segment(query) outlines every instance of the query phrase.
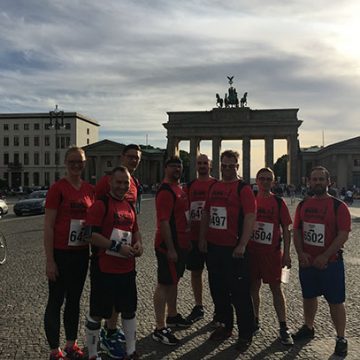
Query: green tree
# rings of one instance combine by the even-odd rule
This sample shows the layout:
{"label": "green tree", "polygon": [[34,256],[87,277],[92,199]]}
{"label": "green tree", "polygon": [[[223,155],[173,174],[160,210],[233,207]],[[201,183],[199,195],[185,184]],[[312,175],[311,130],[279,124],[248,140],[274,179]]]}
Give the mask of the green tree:
{"label": "green tree", "polygon": [[280,182],[283,183],[287,184],[287,171],[288,155],[286,154],[278,158],[275,164],[274,165],[275,180],[277,180],[280,176]]}

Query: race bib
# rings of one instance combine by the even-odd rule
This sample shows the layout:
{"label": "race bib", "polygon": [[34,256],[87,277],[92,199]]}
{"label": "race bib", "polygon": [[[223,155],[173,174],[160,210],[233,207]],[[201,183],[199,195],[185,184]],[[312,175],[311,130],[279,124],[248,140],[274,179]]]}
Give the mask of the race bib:
{"label": "race bib", "polygon": [[[110,239],[112,240],[116,240],[120,242],[122,246],[126,245],[131,246],[132,244],[132,233],[129,231],[125,231],[120,229],[114,228],[111,234]],[[108,250],[106,250],[105,254],[112,256],[120,257],[122,258],[126,258],[126,257],[118,253]]]}
{"label": "race bib", "polygon": [[254,227],[253,235],[252,236],[251,240],[258,243],[263,244],[270,245],[272,244],[273,234],[273,229],[274,225],[273,223],[269,223],[256,221]]}
{"label": "race bib", "polygon": [[68,239],[68,246],[82,246],[87,243],[83,238],[84,224],[85,220],[76,219],[72,219],[70,225],[70,227]]}
{"label": "race bib", "polygon": [[312,246],[324,247],[325,245],[325,225],[323,224],[317,224],[304,222],[303,225],[303,235],[304,243],[305,243]]}
{"label": "race bib", "polygon": [[200,221],[201,219],[202,213],[204,206],[205,201],[193,201],[195,202],[191,202],[190,209],[190,220],[193,221]]}
{"label": "race bib", "polygon": [[224,207],[217,207],[211,206],[210,209],[210,222],[209,227],[214,229],[223,230],[227,230],[227,209]]}

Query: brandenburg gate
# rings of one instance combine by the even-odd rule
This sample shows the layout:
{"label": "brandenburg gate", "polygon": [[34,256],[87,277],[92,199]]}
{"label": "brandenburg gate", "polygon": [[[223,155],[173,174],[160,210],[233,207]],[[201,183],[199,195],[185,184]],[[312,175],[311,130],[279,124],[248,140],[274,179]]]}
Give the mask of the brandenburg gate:
{"label": "brandenburg gate", "polygon": [[[253,110],[245,106],[247,93],[244,93],[245,101],[241,100],[241,108],[237,104],[233,107],[226,105],[222,108],[222,101],[220,106],[209,111],[198,111],[168,112],[168,122],[163,124],[167,131],[167,149],[168,155],[179,155],[179,141],[190,140],[190,178],[196,178],[196,158],[199,153],[201,140],[212,140],[213,176],[219,178],[221,145],[221,140],[242,140],[242,157],[243,177],[245,181],[250,182],[250,143],[252,139],[265,139],[265,166],[273,168],[274,162],[274,139],[287,139],[288,168],[287,182],[296,184],[298,180],[297,160],[298,152],[298,129],[302,122],[297,117],[298,109],[281,109]],[[228,99],[225,95],[225,104]]]}

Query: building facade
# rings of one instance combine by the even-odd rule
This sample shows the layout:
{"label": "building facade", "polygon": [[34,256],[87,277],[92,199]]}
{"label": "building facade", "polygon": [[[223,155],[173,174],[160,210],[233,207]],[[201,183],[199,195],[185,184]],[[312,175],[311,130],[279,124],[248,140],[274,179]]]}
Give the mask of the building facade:
{"label": "building facade", "polygon": [[62,117],[53,117],[51,122],[49,113],[16,113],[0,114],[0,178],[6,181],[9,188],[40,186],[48,186],[63,175],[65,170],[64,163],[64,155],[69,146],[74,145],[82,147],[98,141],[99,131],[99,124],[94,120],[75,112],[64,112]]}

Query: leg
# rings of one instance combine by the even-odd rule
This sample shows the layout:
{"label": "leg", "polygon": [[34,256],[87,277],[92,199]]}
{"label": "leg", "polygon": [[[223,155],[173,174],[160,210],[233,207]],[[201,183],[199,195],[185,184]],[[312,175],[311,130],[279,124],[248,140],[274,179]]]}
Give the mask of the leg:
{"label": "leg", "polygon": [[117,325],[119,313],[116,312],[115,309],[113,309],[112,314],[110,318],[106,320],[106,328],[111,331],[113,330],[116,331],[117,327]]}
{"label": "leg", "polygon": [[274,284],[269,284],[272,294],[274,307],[277,314],[278,319],[280,323],[285,322],[286,322],[286,303],[284,295],[281,287],[281,283],[272,283]]}
{"label": "leg", "polygon": [[346,319],[345,303],[337,304],[331,304],[329,303],[331,317],[335,327],[337,334],[338,337],[344,337],[345,335]]}
{"label": "leg", "polygon": [[155,318],[156,324],[156,328],[159,329],[165,328],[165,313],[167,298],[168,286],[164,285],[158,283],[155,290],[153,299],[154,303]]}
{"label": "leg", "polygon": [[88,316],[87,319],[85,329],[86,337],[86,341],[88,350],[88,354],[89,358],[95,357],[99,354],[97,352],[99,337],[99,332],[101,325],[101,317],[97,317],[93,316],[93,317]]}
{"label": "leg", "polygon": [[191,271],[191,280],[192,288],[194,296],[195,301],[195,305],[202,305],[202,295],[203,291],[202,276],[202,270],[199,270],[195,271]]}
{"label": "leg", "polygon": [[251,285],[251,293],[254,309],[254,313],[256,318],[259,319],[259,315],[260,299],[260,293],[261,283],[261,279],[255,279],[257,280],[252,280]]}
{"label": "leg", "polygon": [[313,329],[314,321],[318,306],[318,299],[316,298],[312,298],[308,299],[303,299],[304,315],[305,324],[309,329]]}
{"label": "leg", "polygon": [[177,315],[177,284],[175,285],[169,285],[167,286],[168,288],[166,292],[166,303],[169,317],[173,317]]}

